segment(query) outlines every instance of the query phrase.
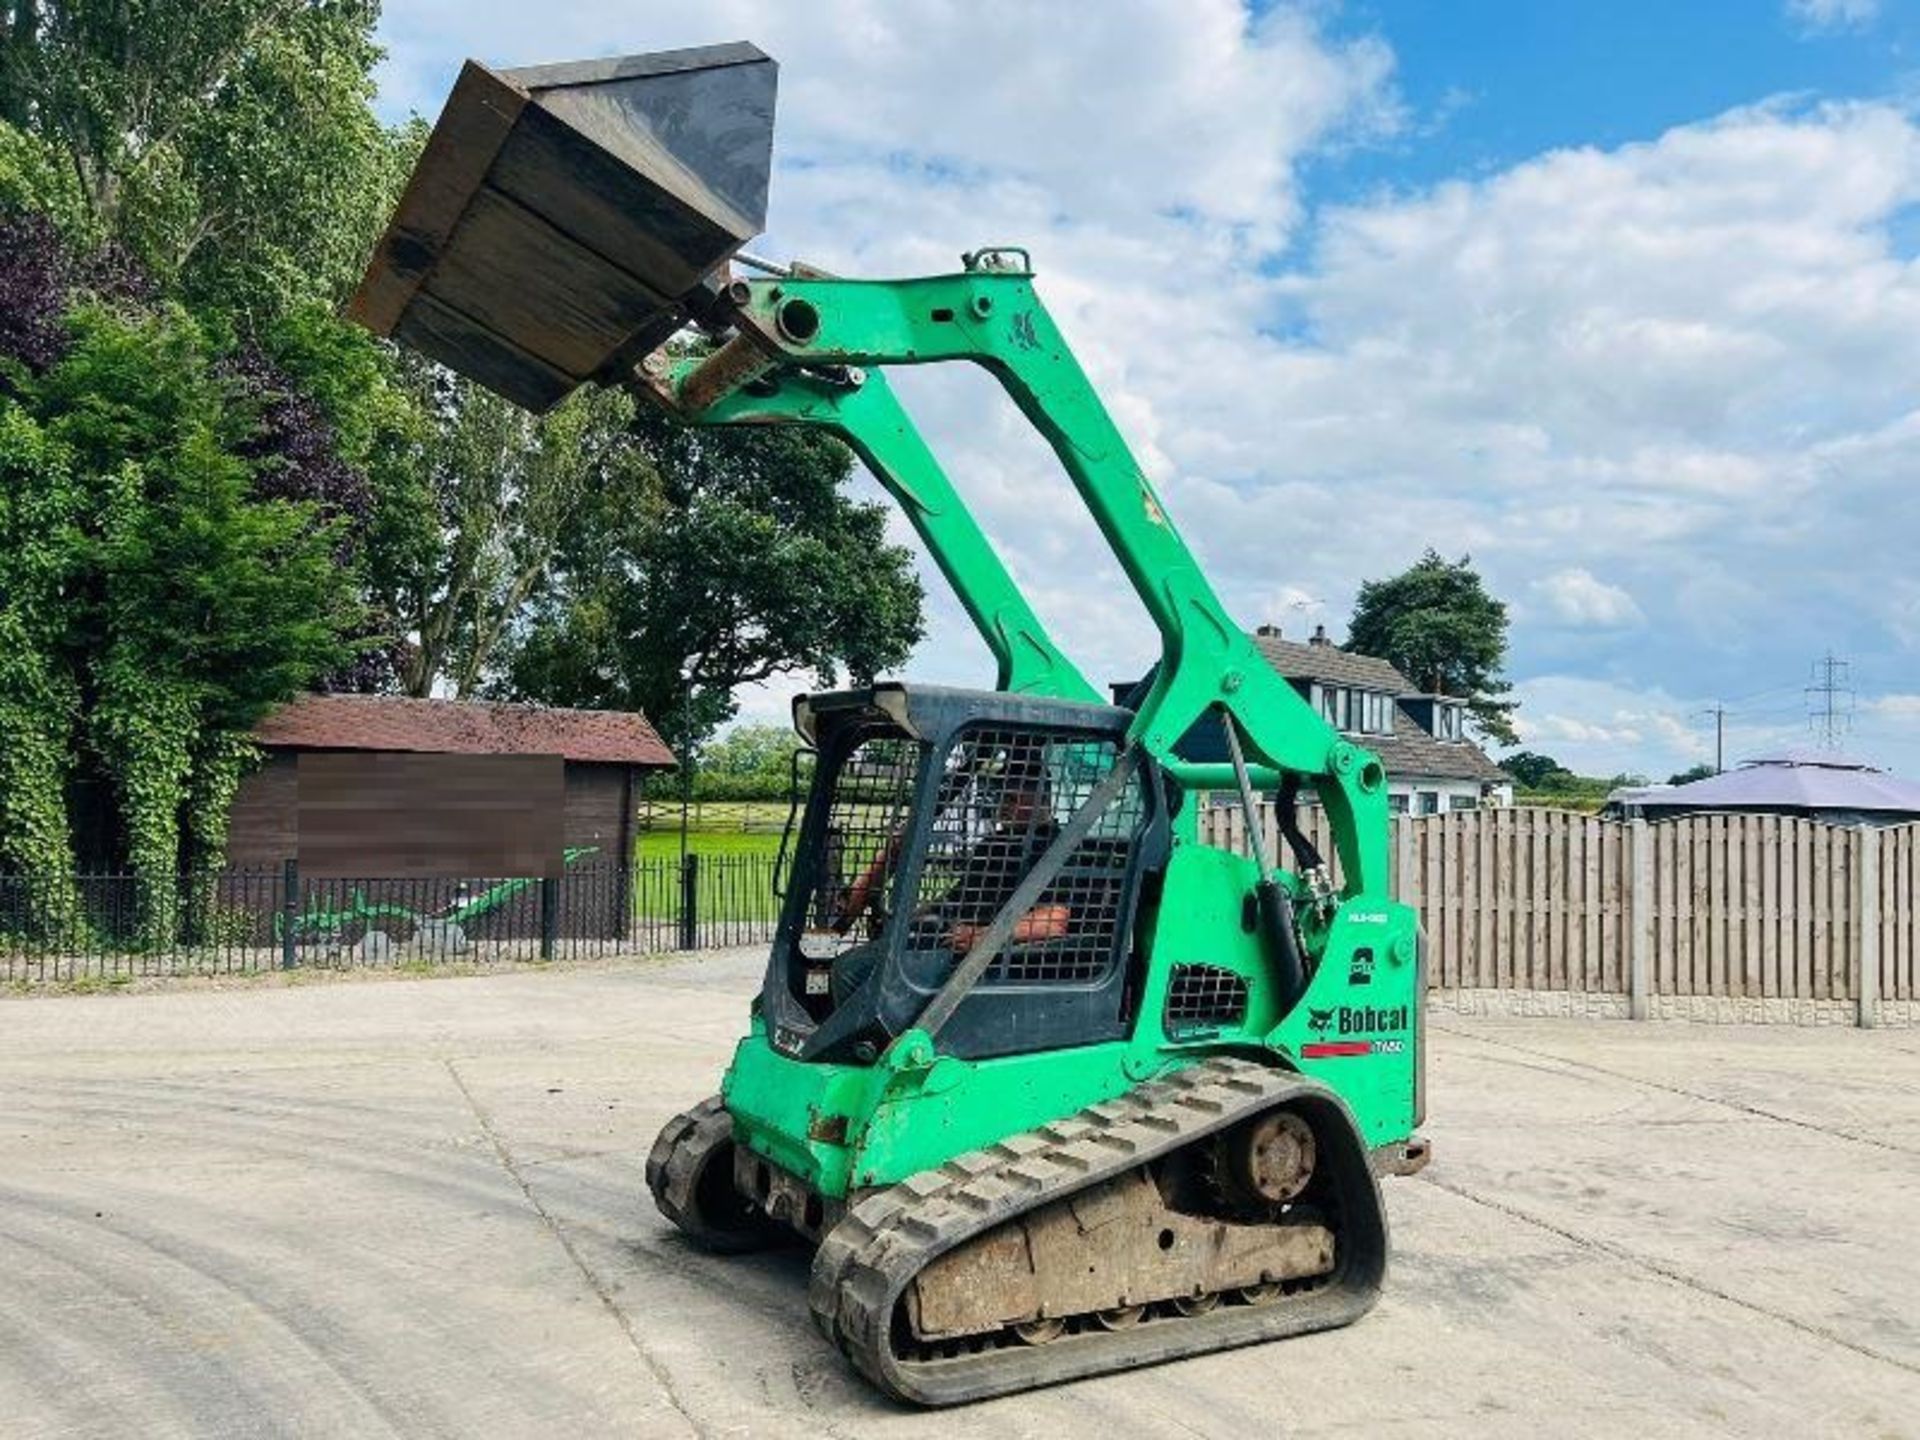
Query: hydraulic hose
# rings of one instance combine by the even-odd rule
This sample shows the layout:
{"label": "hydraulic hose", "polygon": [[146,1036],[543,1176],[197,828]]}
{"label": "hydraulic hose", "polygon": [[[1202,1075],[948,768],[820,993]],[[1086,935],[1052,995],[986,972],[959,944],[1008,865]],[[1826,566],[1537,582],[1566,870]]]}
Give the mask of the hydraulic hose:
{"label": "hydraulic hose", "polygon": [[[1260,873],[1254,889],[1258,922],[1272,954],[1282,1013],[1292,1008],[1306,989],[1308,972],[1289,895],[1271,875],[1260,849],[1258,819],[1252,787],[1233,714],[1222,709],[1223,727],[1237,780],[1251,855]],[[1290,803],[1281,807],[1283,831],[1293,846],[1297,835],[1310,853],[1313,848],[1300,833]],[[1283,795],[1288,781],[1297,788],[1297,777],[1289,773],[1283,781]]]}

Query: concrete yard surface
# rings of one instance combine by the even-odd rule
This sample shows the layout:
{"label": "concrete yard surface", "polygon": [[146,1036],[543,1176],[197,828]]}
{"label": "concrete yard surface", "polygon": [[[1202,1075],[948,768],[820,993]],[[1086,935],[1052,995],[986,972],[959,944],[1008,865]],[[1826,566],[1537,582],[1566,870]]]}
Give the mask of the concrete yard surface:
{"label": "concrete yard surface", "polygon": [[1433,1165],[1419,1178],[1387,1182],[1395,1251],[1385,1299],[1349,1329],[928,1415],[882,1401],[847,1370],[806,1318],[803,1252],[721,1261],[682,1244],[644,1195],[642,1159],[660,1124],[714,1089],[759,975],[756,956],[729,955],[471,978],[4,1000],[0,1022],[0,1435],[27,1436],[1212,1436],[1920,1436],[1920,1033],[1446,1017],[1430,1019]]}

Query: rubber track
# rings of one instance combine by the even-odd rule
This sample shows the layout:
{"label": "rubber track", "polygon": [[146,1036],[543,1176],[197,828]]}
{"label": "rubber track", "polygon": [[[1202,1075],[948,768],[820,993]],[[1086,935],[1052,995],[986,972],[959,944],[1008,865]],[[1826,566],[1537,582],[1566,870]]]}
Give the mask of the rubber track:
{"label": "rubber track", "polygon": [[[817,1325],[870,1380],[896,1398],[927,1405],[947,1405],[1350,1323],[1372,1308],[1384,1278],[1387,1236],[1380,1193],[1351,1114],[1334,1091],[1297,1073],[1242,1059],[1219,1056],[1038,1129],[1017,1135],[914,1176],[861,1202],[825,1237],[814,1259],[808,1301]],[[1309,1114],[1323,1138],[1340,1206],[1340,1259],[1331,1284],[1265,1306],[1225,1305],[1203,1316],[1155,1318],[1128,1330],[1073,1335],[1039,1346],[1005,1346],[952,1358],[910,1361],[892,1353],[892,1317],[904,1291],[931,1260],[1004,1221],[1130,1170],[1275,1105],[1291,1102]]]}
{"label": "rubber track", "polygon": [[699,1207],[698,1186],[702,1169],[715,1148],[733,1145],[733,1121],[720,1096],[716,1095],[673,1117],[658,1134],[645,1165],[646,1182],[660,1212],[702,1247],[719,1254],[743,1253],[771,1246],[781,1238],[770,1222],[762,1221],[731,1227],[718,1226]]}

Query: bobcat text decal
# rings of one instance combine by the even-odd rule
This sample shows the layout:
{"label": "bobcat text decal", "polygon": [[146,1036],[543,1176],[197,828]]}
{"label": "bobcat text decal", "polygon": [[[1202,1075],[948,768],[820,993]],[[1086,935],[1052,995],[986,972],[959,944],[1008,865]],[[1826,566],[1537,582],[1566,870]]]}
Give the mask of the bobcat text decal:
{"label": "bobcat text decal", "polygon": [[[1300,1047],[1301,1058],[1337,1058],[1382,1053],[1400,1053],[1406,1044],[1402,1038],[1381,1038],[1385,1032],[1404,1032],[1409,1029],[1411,1007],[1404,1005],[1383,1007],[1342,1005],[1325,1009],[1309,1008],[1308,1029],[1316,1038]],[[1352,1038],[1331,1039],[1335,1035]]]}

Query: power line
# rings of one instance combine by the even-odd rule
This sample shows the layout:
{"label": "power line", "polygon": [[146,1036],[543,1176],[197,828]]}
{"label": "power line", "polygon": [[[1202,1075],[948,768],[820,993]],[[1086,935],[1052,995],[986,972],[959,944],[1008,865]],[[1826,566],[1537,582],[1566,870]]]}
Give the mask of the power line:
{"label": "power line", "polygon": [[1784,693],[1799,688],[1793,681],[1726,698],[1724,704],[1737,705],[1747,701],[1771,695]]}
{"label": "power line", "polygon": [[1790,705],[1772,706],[1755,709],[1740,709],[1730,712],[1742,721],[1751,722],[1777,721],[1791,719],[1804,721],[1808,715],[1807,706],[1803,698],[1801,702]]}

